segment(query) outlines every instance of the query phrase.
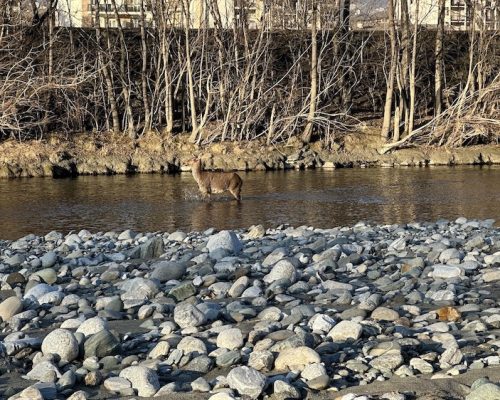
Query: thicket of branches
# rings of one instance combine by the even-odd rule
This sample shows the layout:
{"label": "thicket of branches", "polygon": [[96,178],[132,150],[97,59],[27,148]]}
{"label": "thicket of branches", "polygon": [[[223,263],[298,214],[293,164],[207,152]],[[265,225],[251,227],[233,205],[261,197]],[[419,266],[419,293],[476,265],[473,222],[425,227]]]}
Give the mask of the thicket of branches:
{"label": "thicket of branches", "polygon": [[[321,140],[329,145],[346,132],[355,130],[361,120],[384,118],[382,134],[391,143],[385,150],[410,143],[427,143],[453,145],[499,141],[499,91],[500,41],[496,32],[478,29],[457,33],[419,29],[408,21],[390,25],[388,31],[351,31],[345,11],[332,15],[334,24],[322,24],[314,3],[307,14],[310,22],[306,28],[289,30],[248,29],[243,22],[230,29],[224,27],[216,8],[209,8],[216,27],[209,29],[171,28],[167,1],[146,0],[142,5],[142,21],[140,29],[125,29],[118,18],[118,28],[102,27],[79,29],[54,27],[55,2],[40,9],[33,1],[31,10],[16,4],[16,0],[0,0],[0,137],[22,140],[42,137],[49,132],[113,132],[126,134],[133,138],[153,129],[169,133],[190,132],[190,140],[199,144],[225,140],[235,141],[265,139],[267,143],[281,142],[295,136],[306,142]],[[146,6],[153,11],[153,28],[143,20]]]}

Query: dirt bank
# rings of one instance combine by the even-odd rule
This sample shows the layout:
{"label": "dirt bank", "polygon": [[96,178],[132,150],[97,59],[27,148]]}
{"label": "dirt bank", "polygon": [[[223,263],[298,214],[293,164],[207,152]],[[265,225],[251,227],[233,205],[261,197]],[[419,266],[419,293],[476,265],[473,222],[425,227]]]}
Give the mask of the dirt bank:
{"label": "dirt bank", "polygon": [[378,135],[363,132],[345,137],[342,143],[337,145],[332,149],[326,148],[319,142],[303,148],[299,142],[268,146],[263,142],[256,141],[237,143],[217,143],[199,148],[188,142],[186,134],[173,137],[152,133],[143,136],[133,143],[126,136],[116,135],[81,134],[73,136],[71,140],[55,134],[38,141],[18,142],[11,139],[0,143],[0,177],[6,178],[27,177],[64,177],[82,175],[149,173],[175,173],[186,169],[186,161],[194,155],[202,155],[207,169],[236,170],[267,170],[352,167],[378,167],[490,164],[500,164],[500,145],[474,146],[465,148],[453,149],[423,147],[411,149],[405,149],[382,155],[378,151],[383,145]]}

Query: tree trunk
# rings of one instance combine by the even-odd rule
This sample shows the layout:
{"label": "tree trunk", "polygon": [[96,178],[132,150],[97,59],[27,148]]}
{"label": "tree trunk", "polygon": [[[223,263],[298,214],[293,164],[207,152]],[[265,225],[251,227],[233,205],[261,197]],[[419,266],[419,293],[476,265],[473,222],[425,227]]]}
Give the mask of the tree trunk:
{"label": "tree trunk", "polygon": [[387,80],[387,87],[383,122],[381,135],[385,140],[389,139],[390,132],[391,116],[395,77],[396,71],[397,56],[396,49],[396,36],[394,16],[394,4],[393,0],[388,0],[388,10],[389,28],[391,48],[391,60],[389,74]]}
{"label": "tree trunk", "polygon": [[311,142],[314,124],[316,109],[318,86],[318,68],[317,39],[317,20],[316,5],[314,2],[313,5],[311,27],[311,69],[310,76],[311,80],[310,97],[309,112],[307,118],[307,123],[302,135],[302,142],[306,144]]}
{"label": "tree trunk", "polygon": [[438,21],[436,34],[435,53],[435,72],[434,95],[434,112],[435,116],[441,114],[442,110],[442,103],[443,67],[443,48],[444,30],[445,8],[445,0],[439,0],[438,7]]}
{"label": "tree trunk", "polygon": [[413,132],[414,125],[415,103],[415,80],[416,64],[417,44],[417,40],[419,20],[419,0],[416,0],[415,5],[416,8],[415,13],[415,17],[413,29],[412,57],[410,71],[410,99],[408,129],[408,136]]}
{"label": "tree trunk", "polygon": [[145,6],[144,1],[146,0],[141,0],[140,8],[141,7],[140,13],[141,23],[140,29],[141,41],[142,69],[141,80],[143,102],[144,114],[145,121],[144,122],[144,132],[150,131],[151,126],[151,112],[148,97],[148,93],[147,72],[148,74],[147,65],[147,54],[146,31],[145,26],[146,22],[145,17]]}

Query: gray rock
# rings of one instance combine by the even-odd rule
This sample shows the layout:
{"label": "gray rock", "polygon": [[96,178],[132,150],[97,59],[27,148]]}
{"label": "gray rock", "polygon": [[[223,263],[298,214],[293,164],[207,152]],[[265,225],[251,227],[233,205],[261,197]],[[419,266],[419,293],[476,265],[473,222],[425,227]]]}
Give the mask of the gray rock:
{"label": "gray rock", "polygon": [[30,289],[25,293],[24,298],[30,297],[31,296],[37,299],[38,299],[47,294],[58,290],[58,288],[42,283],[35,286]]}
{"label": "gray rock", "polygon": [[192,283],[190,282],[184,282],[172,288],[169,292],[169,296],[173,297],[174,298],[179,302],[185,300],[190,297],[196,294],[196,289]]}
{"label": "gray rock", "polygon": [[40,258],[40,260],[43,268],[48,268],[52,267],[57,263],[57,259],[58,259],[57,255],[54,251],[50,251],[46,253]]}
{"label": "gray rock", "polygon": [[102,330],[85,339],[84,348],[85,358],[89,357],[96,356],[100,358],[111,355],[119,354],[121,347],[120,341],[108,330]]}
{"label": "gray rock", "polygon": [[179,303],[174,310],[174,320],[181,328],[196,327],[202,325],[205,321],[205,317],[203,313],[190,303]]}
{"label": "gray rock", "polygon": [[227,379],[230,388],[236,390],[240,395],[247,396],[253,399],[257,399],[264,389],[266,382],[266,376],[251,368],[244,366],[233,368],[229,373]]}
{"label": "gray rock", "polygon": [[122,377],[111,377],[107,379],[106,379],[103,384],[104,388],[108,391],[115,394],[121,394],[131,388],[132,386],[131,382],[129,380]]}
{"label": "gray rock", "polygon": [[165,282],[171,280],[179,280],[183,277],[186,272],[186,264],[182,263],[170,261],[159,261],[159,262],[152,264],[151,267],[154,271],[150,274],[152,279],[157,279],[161,282]]}
{"label": "gray rock", "polygon": [[208,241],[206,246],[210,253],[220,249],[225,250],[233,254],[237,254],[241,251],[243,247],[240,241],[234,232],[230,231],[222,231],[218,233],[209,237]]}

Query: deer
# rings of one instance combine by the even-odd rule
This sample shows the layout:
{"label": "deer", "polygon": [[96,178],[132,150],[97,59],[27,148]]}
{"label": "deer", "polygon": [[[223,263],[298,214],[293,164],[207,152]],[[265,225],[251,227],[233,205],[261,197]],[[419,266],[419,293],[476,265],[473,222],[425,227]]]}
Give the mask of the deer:
{"label": "deer", "polygon": [[228,190],[234,198],[239,202],[241,199],[241,190],[243,182],[240,176],[234,172],[211,172],[202,170],[202,166],[201,159],[197,158],[193,158],[190,163],[193,177],[197,183],[200,191],[204,197],[211,198],[211,194],[222,193]]}

